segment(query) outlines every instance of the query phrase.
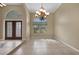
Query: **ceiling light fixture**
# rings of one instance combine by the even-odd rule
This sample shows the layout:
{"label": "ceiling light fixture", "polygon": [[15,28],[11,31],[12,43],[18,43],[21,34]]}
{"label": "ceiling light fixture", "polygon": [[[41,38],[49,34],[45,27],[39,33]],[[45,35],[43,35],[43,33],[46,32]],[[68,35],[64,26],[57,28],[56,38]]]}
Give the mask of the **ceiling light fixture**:
{"label": "ceiling light fixture", "polygon": [[7,5],[3,3],[0,3],[0,7],[3,7]]}
{"label": "ceiling light fixture", "polygon": [[38,17],[46,18],[49,14],[49,12],[48,12],[44,9],[43,4],[41,4],[41,8],[37,11],[36,12],[35,16]]}

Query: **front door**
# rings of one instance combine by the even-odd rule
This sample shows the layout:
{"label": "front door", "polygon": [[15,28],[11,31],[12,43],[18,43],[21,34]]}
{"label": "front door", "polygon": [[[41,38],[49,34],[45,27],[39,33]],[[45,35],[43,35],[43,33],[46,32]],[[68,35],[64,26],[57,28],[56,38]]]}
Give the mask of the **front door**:
{"label": "front door", "polygon": [[18,40],[16,39],[22,39],[22,21],[6,21],[5,24],[5,39],[8,40],[6,39],[11,39],[16,40],[14,39]]}

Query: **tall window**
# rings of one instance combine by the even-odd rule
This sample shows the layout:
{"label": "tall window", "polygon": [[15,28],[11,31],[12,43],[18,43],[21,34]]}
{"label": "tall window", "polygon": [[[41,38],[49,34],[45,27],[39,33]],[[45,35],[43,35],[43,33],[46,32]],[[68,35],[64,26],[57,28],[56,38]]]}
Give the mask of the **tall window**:
{"label": "tall window", "polygon": [[33,21],[33,27],[34,33],[46,33],[47,31],[47,20],[42,18],[43,17],[39,18],[35,18]]}

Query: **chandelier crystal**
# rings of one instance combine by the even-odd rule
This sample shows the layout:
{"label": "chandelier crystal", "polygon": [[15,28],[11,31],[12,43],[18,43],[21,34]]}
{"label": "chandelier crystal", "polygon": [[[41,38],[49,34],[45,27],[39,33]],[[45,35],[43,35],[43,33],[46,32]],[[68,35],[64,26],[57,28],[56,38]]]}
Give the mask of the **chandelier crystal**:
{"label": "chandelier crystal", "polygon": [[41,17],[45,18],[49,15],[49,11],[48,13],[44,8],[42,3],[41,6],[41,8],[37,11],[36,12],[35,16],[37,17]]}
{"label": "chandelier crystal", "polygon": [[7,5],[3,3],[0,3],[0,7],[3,7]]}

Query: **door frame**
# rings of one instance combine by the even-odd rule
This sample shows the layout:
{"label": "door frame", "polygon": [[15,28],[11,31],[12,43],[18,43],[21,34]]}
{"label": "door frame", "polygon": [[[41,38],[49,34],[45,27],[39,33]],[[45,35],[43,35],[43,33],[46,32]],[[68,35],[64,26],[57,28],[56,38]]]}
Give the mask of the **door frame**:
{"label": "door frame", "polygon": [[[23,19],[3,19],[3,40],[5,40],[5,21],[22,21],[23,22]],[[23,38],[23,33],[22,33],[22,38]],[[22,28],[24,28],[22,27]],[[23,25],[22,25],[23,26]]]}
{"label": "door frame", "polygon": [[[14,39],[17,39],[17,40],[22,40],[22,21],[5,21],[5,40],[14,40]],[[12,22],[12,26],[14,30],[12,30],[12,37],[7,37],[7,22]],[[21,37],[16,37],[16,22],[21,22]],[[13,31],[15,31],[13,32]],[[15,24],[14,24],[15,23]],[[15,27],[14,27],[15,26]],[[13,34],[14,33],[14,34]]]}

